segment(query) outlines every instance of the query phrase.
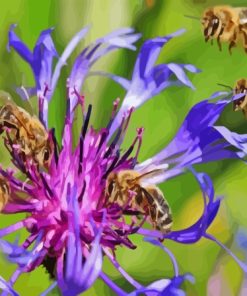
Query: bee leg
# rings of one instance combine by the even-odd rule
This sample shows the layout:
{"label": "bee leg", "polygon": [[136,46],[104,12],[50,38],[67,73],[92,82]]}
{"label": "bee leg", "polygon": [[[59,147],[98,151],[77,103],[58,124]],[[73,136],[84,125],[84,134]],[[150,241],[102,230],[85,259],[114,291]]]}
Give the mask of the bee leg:
{"label": "bee leg", "polygon": [[207,27],[204,31],[205,42],[209,42],[208,41],[210,37],[208,34],[208,29]]}
{"label": "bee leg", "polygon": [[247,53],[247,33],[242,27],[240,28],[242,35],[243,33],[243,39],[244,37],[243,43],[245,52]]}
{"label": "bee leg", "polygon": [[155,229],[157,229],[157,222],[154,217],[155,213],[154,209],[150,208],[149,211],[149,215],[153,229],[157,230]]}
{"label": "bee leg", "polygon": [[31,179],[27,178],[23,183],[22,186],[22,190],[24,190],[27,183],[28,185],[28,181]]}
{"label": "bee leg", "polygon": [[158,238],[158,239],[162,244],[164,240],[164,238]]}
{"label": "bee leg", "polygon": [[217,39],[217,43],[220,51],[222,51],[222,48],[220,40],[220,36],[218,36]]}
{"label": "bee leg", "polygon": [[150,208],[149,206],[149,216],[151,217],[151,221],[153,229],[158,230],[157,219],[156,220],[157,213],[156,208],[155,206],[151,206]]}
{"label": "bee leg", "polygon": [[220,40],[222,33],[223,35],[224,29],[224,25],[223,25],[217,37],[217,43],[220,51],[222,51],[222,49],[221,40]]}
{"label": "bee leg", "polygon": [[229,53],[232,54],[232,48],[236,46],[237,33],[235,29],[233,36],[230,40],[231,40],[229,45],[229,49],[228,47],[229,50]]}
{"label": "bee leg", "polygon": [[138,220],[142,219],[142,218],[144,214],[142,213],[138,213],[137,212],[136,217]]}
{"label": "bee leg", "polygon": [[232,48],[236,46],[236,42],[235,41],[231,41],[229,45],[229,49],[228,47],[229,51],[229,53],[232,54]]}

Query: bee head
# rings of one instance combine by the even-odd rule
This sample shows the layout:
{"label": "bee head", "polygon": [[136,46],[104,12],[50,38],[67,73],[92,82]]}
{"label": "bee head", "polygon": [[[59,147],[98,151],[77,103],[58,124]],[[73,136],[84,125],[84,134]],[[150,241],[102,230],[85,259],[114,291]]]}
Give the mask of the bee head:
{"label": "bee head", "polygon": [[203,17],[202,19],[202,23],[204,31],[203,31],[206,43],[210,38],[216,37],[221,34],[222,34],[222,24],[221,20],[219,16],[215,15],[211,8],[205,12]]}
{"label": "bee head", "polygon": [[241,79],[239,79],[236,83],[235,89],[235,93],[240,93],[244,92],[244,91],[247,87],[247,79],[243,78]]}
{"label": "bee head", "polygon": [[111,196],[115,189],[117,188],[117,190],[126,190],[130,189],[137,183],[136,178],[136,177],[140,175],[136,172],[129,170],[122,170],[124,171],[116,172],[111,172],[108,177],[107,179],[106,186],[106,194],[109,196]]}
{"label": "bee head", "polygon": [[5,194],[9,194],[10,193],[10,189],[8,184],[6,180],[2,178],[0,178],[0,187],[1,191]]}
{"label": "bee head", "polygon": [[53,152],[53,143],[49,139],[46,141],[46,145],[45,145],[37,151],[35,155],[35,159],[40,166],[45,168],[48,169],[50,165],[51,160]]}
{"label": "bee head", "polygon": [[8,182],[2,177],[0,177],[0,210],[1,212],[3,208],[4,208],[8,201],[10,193],[10,188]]}
{"label": "bee head", "polygon": [[112,196],[111,195],[116,185],[117,179],[117,173],[113,172],[111,172],[108,177],[106,183],[106,193],[108,196]]}
{"label": "bee head", "polygon": [[234,106],[234,111],[237,111],[243,109],[247,104],[247,79],[243,78],[244,79],[239,79],[236,83],[234,90],[234,95],[243,93],[243,97],[242,97],[238,99],[233,102]]}

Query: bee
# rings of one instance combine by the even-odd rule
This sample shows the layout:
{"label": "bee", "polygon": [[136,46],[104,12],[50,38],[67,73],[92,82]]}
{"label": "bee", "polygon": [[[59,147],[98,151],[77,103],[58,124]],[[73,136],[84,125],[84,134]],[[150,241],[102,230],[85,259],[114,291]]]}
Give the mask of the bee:
{"label": "bee", "polygon": [[49,136],[47,131],[43,125],[37,117],[31,115],[26,111],[20,107],[16,106],[13,102],[7,102],[0,110],[0,134],[4,131],[7,133],[9,142],[11,146],[15,145],[19,146],[22,153],[27,157],[32,157],[36,163],[43,167],[48,168],[50,163],[53,147],[52,143],[49,139]]}
{"label": "bee", "polygon": [[243,93],[243,97],[240,98],[234,101],[233,104],[234,111],[237,111],[242,110],[247,120],[247,79],[242,78],[244,79],[239,79],[236,83],[234,89],[234,95]]}
{"label": "bee", "polygon": [[223,6],[216,6],[209,8],[204,11],[203,16],[201,20],[204,30],[205,41],[216,39],[220,50],[221,50],[221,41],[225,42],[229,42],[229,52],[231,53],[232,48],[235,47],[238,41],[242,41],[245,52],[247,53],[247,7],[237,7],[233,7],[225,5]]}
{"label": "bee", "polygon": [[[170,232],[172,224],[172,217],[170,208],[163,194],[159,188],[153,185],[145,185],[142,181],[144,178],[152,174],[156,174],[158,170],[155,170],[147,173],[141,174],[139,172],[132,170],[124,170],[117,172],[112,172],[108,175],[106,183],[106,194],[107,200],[106,204],[117,203],[121,207],[125,207],[129,202],[131,210],[136,210],[143,214],[147,216],[154,228],[160,231],[165,234]],[[130,196],[129,191],[134,193],[130,201]]]}
{"label": "bee", "polygon": [[7,181],[4,177],[0,176],[0,212],[1,212],[3,208],[4,208],[8,201],[10,196],[10,187]]}

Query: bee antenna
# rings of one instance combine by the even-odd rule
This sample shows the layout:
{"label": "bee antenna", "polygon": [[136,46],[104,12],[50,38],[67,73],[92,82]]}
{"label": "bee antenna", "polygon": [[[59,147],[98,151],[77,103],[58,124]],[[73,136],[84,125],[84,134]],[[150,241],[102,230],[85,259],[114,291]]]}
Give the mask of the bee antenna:
{"label": "bee antenna", "polygon": [[231,86],[219,83],[217,83],[217,85],[225,87],[231,90],[232,92],[233,88]]}
{"label": "bee antenna", "polygon": [[26,98],[26,102],[27,102],[29,107],[32,114],[33,116],[34,112],[34,111],[30,101],[30,97],[29,94],[27,90],[24,86],[25,82],[25,77],[23,72],[22,74],[22,82],[20,88],[23,92]]}
{"label": "bee antenna", "polygon": [[184,15],[184,17],[185,17],[197,20],[201,21],[201,18],[199,17],[187,15]]}
{"label": "bee antenna", "polygon": [[138,176],[132,180],[135,181],[141,179],[146,176],[149,175],[156,173],[162,172],[162,169],[154,169],[154,170],[141,174],[143,175]]}
{"label": "bee antenna", "polygon": [[22,85],[21,84],[20,89],[23,91],[24,95],[25,93],[26,101],[28,101],[29,103],[30,97],[26,88]]}

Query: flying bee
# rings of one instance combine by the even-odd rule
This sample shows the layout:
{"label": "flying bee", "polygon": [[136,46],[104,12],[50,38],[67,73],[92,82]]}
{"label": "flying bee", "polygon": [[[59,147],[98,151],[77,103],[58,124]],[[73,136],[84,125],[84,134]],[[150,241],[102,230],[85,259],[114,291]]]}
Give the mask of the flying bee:
{"label": "flying bee", "polygon": [[229,48],[230,54],[232,48],[236,45],[238,41],[242,41],[245,52],[247,53],[247,7],[243,8],[237,8],[229,6],[215,6],[204,10],[203,16],[201,20],[204,30],[205,41],[216,39],[220,50],[221,50],[221,41],[225,42],[229,42]]}
{"label": "flying bee", "polygon": [[[123,170],[118,172],[111,172],[107,179],[106,186],[106,190],[107,204],[117,203],[121,207],[125,207],[129,203],[131,209],[136,210],[143,214],[147,215],[154,228],[160,231],[165,234],[170,232],[172,224],[172,217],[170,208],[160,189],[153,185],[145,185],[142,181],[144,178],[152,174],[156,174],[159,170],[155,170],[142,174],[136,171],[132,170]],[[134,196],[130,197],[129,191],[134,192]]]}
{"label": "flying bee", "polygon": [[49,141],[49,137],[48,133],[42,123],[34,116],[32,116],[22,108],[17,106],[11,102],[7,102],[0,110],[0,134],[4,131],[7,133],[9,142],[11,146],[15,145],[19,146],[22,153],[27,157],[32,157],[40,166],[48,168],[49,166],[53,149],[53,145],[51,141]]}
{"label": "flying bee", "polygon": [[246,119],[247,119],[247,79],[243,78],[238,80],[237,80],[235,84],[235,86],[233,89],[231,86],[223,84],[218,83],[218,85],[225,87],[231,90],[231,94],[232,94],[235,96],[240,94],[244,94],[237,97],[239,97],[239,98],[234,100],[233,103],[233,110],[236,111],[242,110],[243,114],[244,114]]}
{"label": "flying bee", "polygon": [[234,95],[243,93],[243,97],[240,98],[234,101],[233,104],[234,111],[242,110],[242,111],[247,119],[247,79],[243,79],[245,78],[241,79],[240,79],[236,82],[234,90]]}
{"label": "flying bee", "polygon": [[4,208],[8,201],[10,196],[10,189],[9,185],[7,181],[4,177],[0,176],[0,212],[1,212],[3,208]]}

